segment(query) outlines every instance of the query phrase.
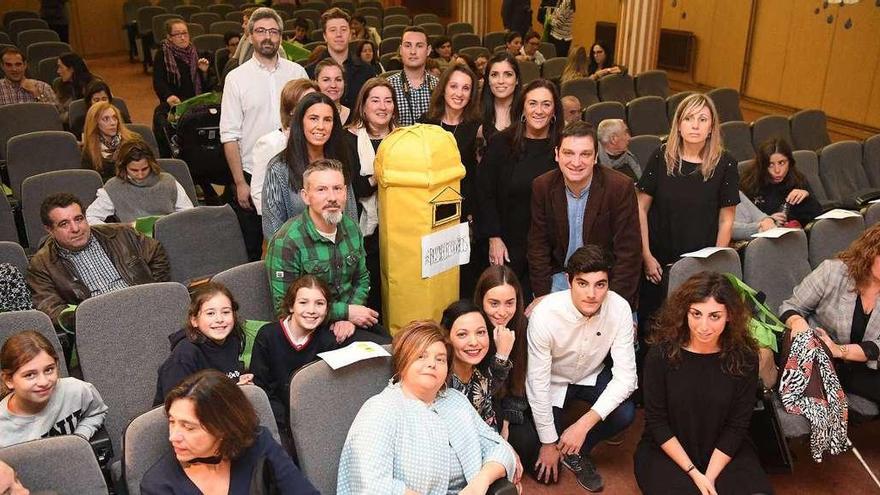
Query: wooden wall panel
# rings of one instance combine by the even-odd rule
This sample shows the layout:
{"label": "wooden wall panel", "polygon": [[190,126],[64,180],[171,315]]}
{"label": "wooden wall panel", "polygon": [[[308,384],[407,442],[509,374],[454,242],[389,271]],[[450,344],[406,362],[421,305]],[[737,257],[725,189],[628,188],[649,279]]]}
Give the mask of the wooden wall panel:
{"label": "wooden wall panel", "polygon": [[79,53],[85,56],[92,56],[123,52],[125,48],[125,40],[122,28],[123,21],[122,2],[115,0],[90,0],[84,1],[70,2],[71,26],[71,40],[74,47]]}
{"label": "wooden wall panel", "polygon": [[500,14],[501,12],[502,0],[485,0],[487,11],[489,15],[487,26],[487,32],[503,31],[504,29],[503,22]]}
{"label": "wooden wall panel", "polygon": [[789,22],[795,0],[776,0],[769,2],[760,2],[756,15],[749,64],[749,72],[744,93],[766,101],[778,101],[781,92],[782,78],[787,61],[786,57],[787,47],[792,30]]}
{"label": "wooden wall panel", "polygon": [[864,123],[873,127],[880,128],[880,64],[879,62],[875,68],[873,80],[872,79],[871,93],[868,104],[866,107],[867,116]]}
{"label": "wooden wall panel", "polygon": [[807,0],[796,0],[789,19],[791,30],[787,45],[785,69],[781,74],[782,80],[781,89],[778,102],[798,108],[820,108],[824,89],[824,76],[826,72],[835,25],[826,23],[826,17],[823,13],[817,14],[813,13],[818,3]]}
{"label": "wooden wall panel", "polygon": [[726,87],[739,88],[741,81],[748,38],[748,29],[752,7],[752,0],[722,0],[715,2],[715,7],[711,22],[708,27],[711,32],[707,71],[701,82],[716,87]]}

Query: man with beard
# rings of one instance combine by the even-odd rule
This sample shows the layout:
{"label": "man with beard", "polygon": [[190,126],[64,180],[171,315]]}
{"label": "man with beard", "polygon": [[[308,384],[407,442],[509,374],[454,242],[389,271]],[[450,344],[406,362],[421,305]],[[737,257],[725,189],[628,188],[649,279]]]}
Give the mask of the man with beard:
{"label": "man with beard", "polygon": [[331,294],[328,318],[338,343],[353,335],[356,327],[366,328],[378,333],[385,333],[378,325],[378,312],[364,306],[370,287],[363,240],[357,223],[343,213],[347,196],[343,165],[338,160],[320,159],[311,163],[303,175],[303,189],[299,192],[307,208],[303,213],[290,219],[277,231],[268,244],[266,263],[274,305],[277,310],[289,285],[303,275],[310,274],[322,279],[330,288]]}
{"label": "man with beard", "polygon": [[220,139],[224,146],[224,152],[234,181],[230,203],[236,210],[250,260],[259,260],[262,248],[262,232],[261,221],[255,210],[250,197],[250,181],[253,164],[253,147],[258,138],[281,127],[280,116],[280,94],[285,84],[290,80],[308,78],[305,70],[299,65],[279,56],[283,24],[278,14],[271,8],[257,8],[248,20],[248,34],[255,48],[252,58],[230,72],[227,76],[223,93],[220,124]]}

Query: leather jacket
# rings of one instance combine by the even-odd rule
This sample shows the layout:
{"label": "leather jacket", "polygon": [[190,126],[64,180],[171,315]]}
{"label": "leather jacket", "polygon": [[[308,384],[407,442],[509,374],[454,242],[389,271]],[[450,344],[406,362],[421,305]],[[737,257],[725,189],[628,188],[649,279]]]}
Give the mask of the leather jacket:
{"label": "leather jacket", "polygon": [[[102,247],[123,279],[131,286],[148,283],[169,281],[170,276],[170,266],[164,249],[159,242],[154,239],[143,236],[130,227],[116,224],[90,226],[90,232]],[[59,325],[58,317],[69,304],[77,305],[90,297],[91,292],[81,279],[71,262],[59,256],[57,242],[50,236],[46,242],[32,258],[28,267],[27,282],[32,292],[34,305],[37,309],[49,315],[55,325]],[[65,321],[64,327],[73,328]]]}

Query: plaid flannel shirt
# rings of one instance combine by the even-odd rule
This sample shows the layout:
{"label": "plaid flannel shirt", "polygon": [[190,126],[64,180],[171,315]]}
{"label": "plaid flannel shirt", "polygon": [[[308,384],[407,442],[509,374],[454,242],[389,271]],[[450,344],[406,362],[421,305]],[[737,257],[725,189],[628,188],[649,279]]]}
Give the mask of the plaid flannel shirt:
{"label": "plaid flannel shirt", "polygon": [[331,291],[332,300],[328,317],[330,322],[348,319],[348,304],[364,305],[370,286],[362,235],[357,224],[345,215],[337,226],[335,243],[319,234],[307,210],[302,214],[287,221],[275,234],[269,242],[266,258],[266,263],[274,306],[278,309],[288,285],[304,274],[314,275],[327,283]]}

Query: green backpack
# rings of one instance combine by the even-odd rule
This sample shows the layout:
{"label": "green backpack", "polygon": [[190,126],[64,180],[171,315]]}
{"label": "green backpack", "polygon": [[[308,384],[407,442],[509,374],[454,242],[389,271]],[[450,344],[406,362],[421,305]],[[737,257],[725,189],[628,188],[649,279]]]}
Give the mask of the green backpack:
{"label": "green backpack", "polygon": [[773,312],[768,308],[766,304],[760,301],[757,297],[758,292],[734,275],[729,273],[724,273],[725,277],[730,281],[733,286],[740,295],[750,311],[752,316],[749,321],[748,325],[751,333],[760,346],[772,349],[776,353],[778,354],[777,335],[784,332],[785,326]]}

